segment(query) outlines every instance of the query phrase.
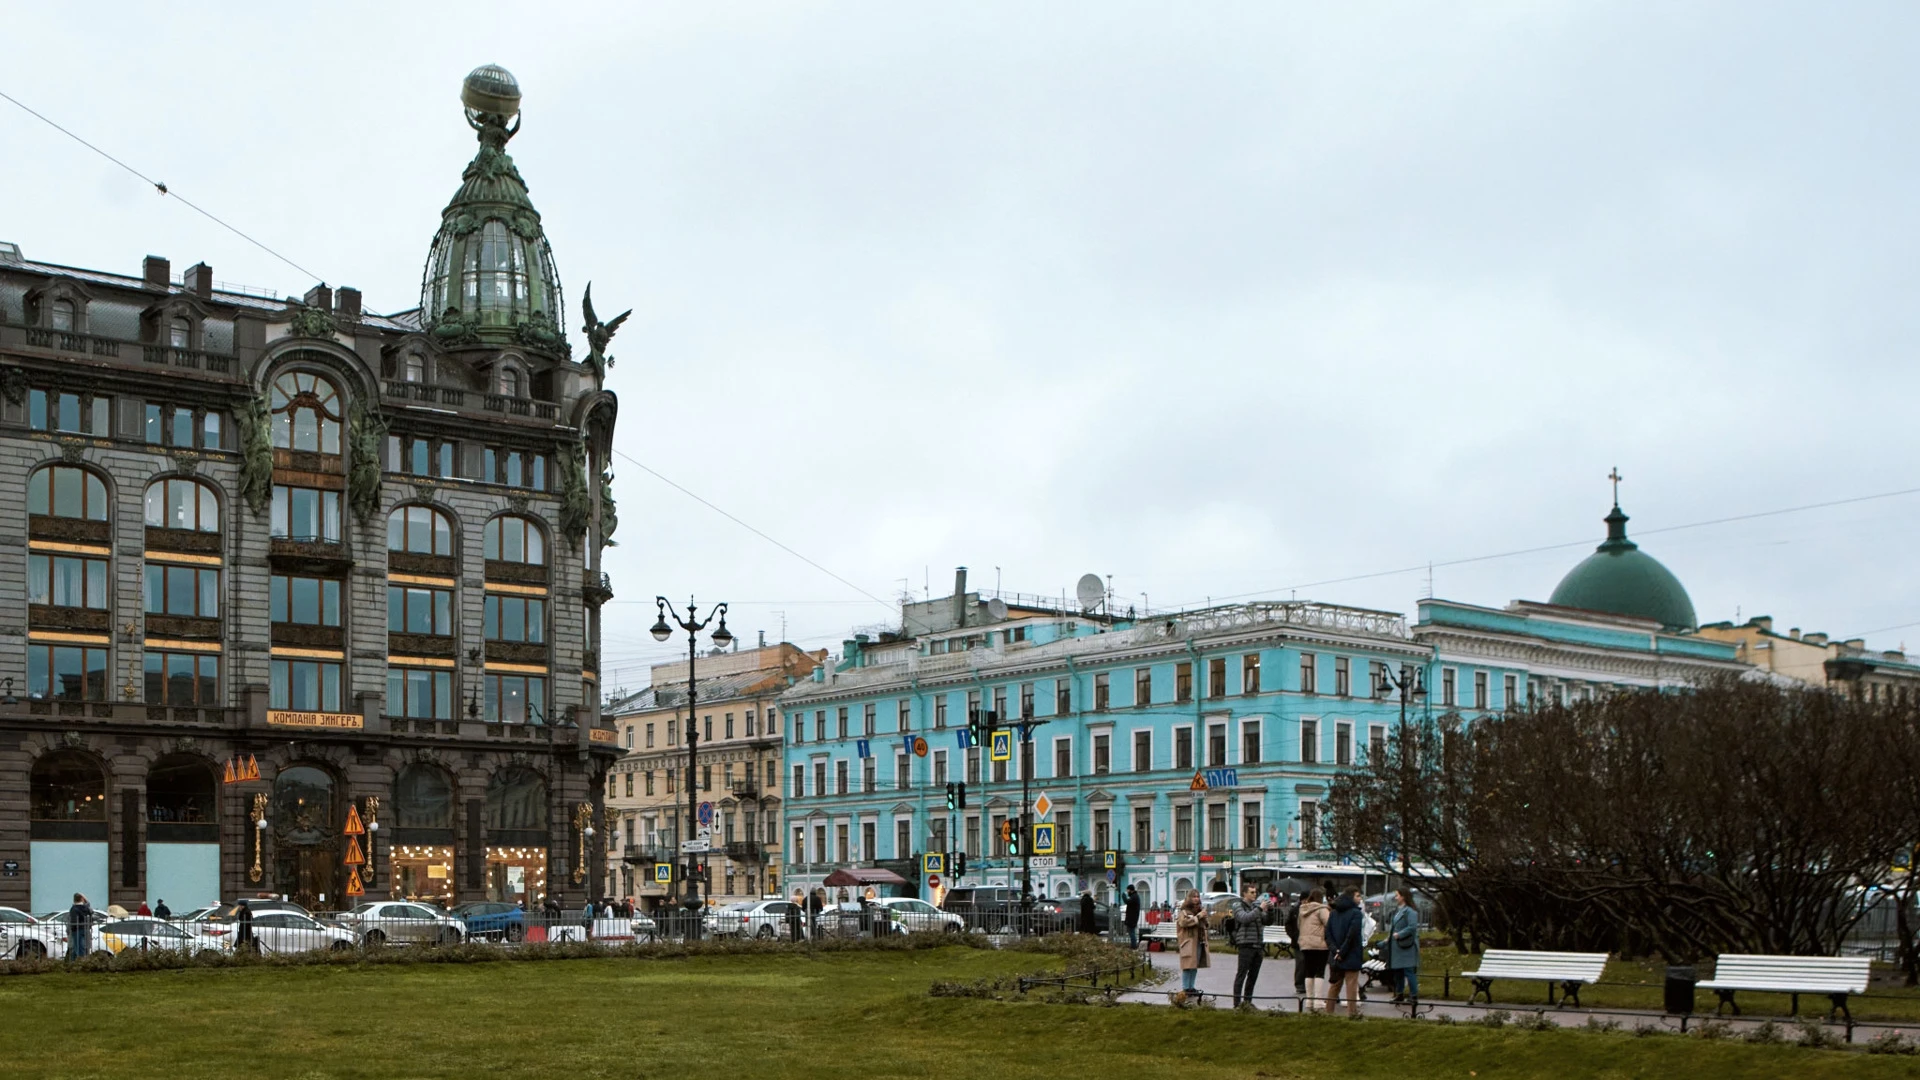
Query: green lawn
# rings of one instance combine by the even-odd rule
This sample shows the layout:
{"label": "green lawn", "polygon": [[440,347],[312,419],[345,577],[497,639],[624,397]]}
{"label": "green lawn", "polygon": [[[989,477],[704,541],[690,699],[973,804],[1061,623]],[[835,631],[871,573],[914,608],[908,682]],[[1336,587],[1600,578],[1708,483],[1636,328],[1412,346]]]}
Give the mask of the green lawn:
{"label": "green lawn", "polygon": [[265,967],[112,973],[63,973],[0,979],[0,1067],[7,1077],[241,1077],[302,1078],[549,1077],[817,1077],[847,1080],[887,1077],[1232,1077],[1630,1077],[1870,1077],[1920,1075],[1920,1059],[1576,1031],[1532,1032],[1397,1021],[1239,1014],[1132,1006],[1114,1008],[930,997],[926,989],[936,979],[971,980],[1058,964],[1049,957],[953,947],[912,952],[404,965]]}

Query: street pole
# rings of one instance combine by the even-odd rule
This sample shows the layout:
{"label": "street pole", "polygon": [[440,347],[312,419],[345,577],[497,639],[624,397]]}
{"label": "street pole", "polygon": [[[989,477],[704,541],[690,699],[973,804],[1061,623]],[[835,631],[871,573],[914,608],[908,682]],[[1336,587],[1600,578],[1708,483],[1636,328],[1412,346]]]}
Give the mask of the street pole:
{"label": "street pole", "polygon": [[1032,830],[1025,828],[1030,797],[1030,774],[1028,749],[1031,745],[1031,721],[1024,716],[1020,726],[1021,751],[1018,757],[1021,775],[1021,802],[1019,810],[1017,827],[1028,833],[1021,840],[1023,904],[1028,914],[1028,932],[1031,932],[1032,891],[1031,884]]}
{"label": "street pole", "polygon": [[673,623],[688,634],[689,662],[688,709],[686,727],[688,766],[686,777],[687,799],[687,822],[682,843],[686,869],[683,905],[688,919],[686,937],[691,940],[700,935],[702,901],[698,876],[693,871],[695,852],[685,850],[685,843],[693,839],[697,820],[697,747],[699,738],[696,714],[697,696],[696,668],[699,632],[717,617],[720,624],[711,637],[716,646],[724,648],[734,639],[726,627],[725,616],[729,606],[724,602],[715,606],[705,620],[697,619],[697,606],[690,600],[686,618],[682,618],[665,597],[656,596],[659,617],[650,632],[656,641],[666,641],[674,632],[666,617],[672,611]]}

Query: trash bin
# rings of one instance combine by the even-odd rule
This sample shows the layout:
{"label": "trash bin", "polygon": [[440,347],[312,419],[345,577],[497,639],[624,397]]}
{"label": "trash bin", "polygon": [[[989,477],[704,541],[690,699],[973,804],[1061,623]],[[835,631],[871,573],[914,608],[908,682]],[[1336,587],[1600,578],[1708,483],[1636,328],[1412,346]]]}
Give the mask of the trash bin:
{"label": "trash bin", "polygon": [[1679,1015],[1689,1015],[1693,1012],[1695,989],[1698,980],[1695,968],[1690,966],[1668,966],[1665,973],[1664,992],[1664,1006],[1666,1014]]}

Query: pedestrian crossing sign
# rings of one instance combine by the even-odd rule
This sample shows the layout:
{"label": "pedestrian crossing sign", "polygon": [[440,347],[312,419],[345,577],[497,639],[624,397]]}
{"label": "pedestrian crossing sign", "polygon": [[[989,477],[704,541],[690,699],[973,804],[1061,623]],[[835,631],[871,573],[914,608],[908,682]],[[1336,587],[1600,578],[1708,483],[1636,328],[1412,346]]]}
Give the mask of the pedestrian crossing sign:
{"label": "pedestrian crossing sign", "polygon": [[655,863],[654,868],[654,880],[656,884],[671,884],[673,880],[673,863]]}
{"label": "pedestrian crossing sign", "polygon": [[1056,826],[1051,823],[1036,823],[1033,827],[1034,836],[1033,845],[1033,853],[1037,855],[1052,855],[1055,850],[1055,834]]}
{"label": "pedestrian crossing sign", "polygon": [[997,762],[1010,761],[1012,757],[1012,731],[995,731],[992,735],[990,750],[990,760]]}
{"label": "pedestrian crossing sign", "polygon": [[943,852],[929,852],[923,854],[923,871],[930,875],[945,873],[945,858]]}

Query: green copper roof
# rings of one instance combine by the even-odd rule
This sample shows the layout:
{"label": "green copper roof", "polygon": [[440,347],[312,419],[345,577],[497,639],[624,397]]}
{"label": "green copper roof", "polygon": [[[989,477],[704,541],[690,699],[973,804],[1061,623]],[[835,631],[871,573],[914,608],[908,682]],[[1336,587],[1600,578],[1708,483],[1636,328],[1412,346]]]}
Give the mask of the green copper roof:
{"label": "green copper roof", "polygon": [[1626,536],[1627,517],[1616,503],[1606,520],[1609,537],[1562,579],[1550,597],[1550,603],[1561,606],[1651,619],[1671,630],[1697,630],[1695,611],[1688,594],[1675,575],[1657,560],[1643,552]]}

